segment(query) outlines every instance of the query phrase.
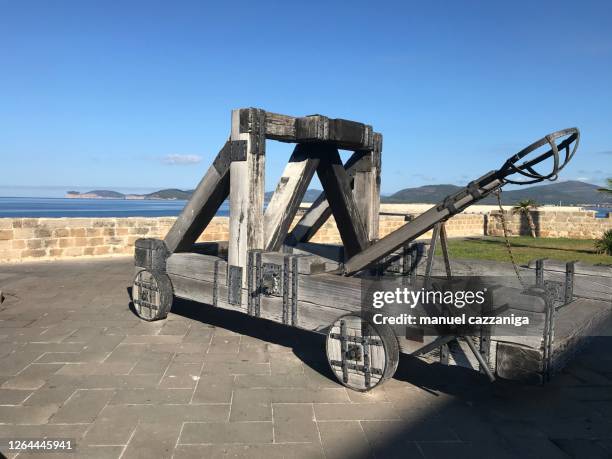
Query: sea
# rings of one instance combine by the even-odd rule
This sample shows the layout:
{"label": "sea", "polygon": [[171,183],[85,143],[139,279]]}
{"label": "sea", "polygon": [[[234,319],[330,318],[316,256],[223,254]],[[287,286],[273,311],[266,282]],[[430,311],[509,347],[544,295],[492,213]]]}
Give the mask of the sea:
{"label": "sea", "polygon": [[[180,200],[137,200],[103,199],[54,198],[32,197],[0,197],[0,217],[99,217],[149,217],[178,216],[188,201]],[[223,216],[229,215],[228,203],[224,202],[216,215]]]}
{"label": "sea", "polygon": [[[0,218],[9,217],[13,218],[22,217],[149,217],[178,216],[188,201],[180,200],[137,200],[103,199],[56,198],[36,197],[0,197]],[[592,207],[586,209],[597,210],[597,218],[606,218],[608,213],[612,213],[612,208]],[[224,202],[216,214],[220,216],[229,216],[229,209],[228,202]]]}

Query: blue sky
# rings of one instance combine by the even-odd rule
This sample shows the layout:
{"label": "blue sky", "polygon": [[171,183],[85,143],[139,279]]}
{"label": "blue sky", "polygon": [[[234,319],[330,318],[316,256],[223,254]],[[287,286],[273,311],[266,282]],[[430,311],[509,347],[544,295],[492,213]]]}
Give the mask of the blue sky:
{"label": "blue sky", "polygon": [[[583,134],[579,153],[560,178],[600,183],[612,173],[612,2],[406,2],[349,2],[61,1],[0,1],[0,184],[4,194],[24,194],[22,187],[42,186],[63,195],[64,189],[102,187],[121,190],[195,186],[228,135],[231,108],[254,106],[290,115],[322,114],[370,123],[384,135],[382,191],[389,193],[403,188],[433,183],[463,184],[500,164],[506,157],[549,132],[577,125]],[[274,144],[268,147],[266,189],[273,189],[292,148],[288,145]]]}

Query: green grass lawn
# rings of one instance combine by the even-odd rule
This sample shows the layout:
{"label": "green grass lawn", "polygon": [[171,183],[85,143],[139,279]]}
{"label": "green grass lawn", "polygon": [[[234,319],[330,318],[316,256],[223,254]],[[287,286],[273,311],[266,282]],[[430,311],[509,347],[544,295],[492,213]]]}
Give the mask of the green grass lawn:
{"label": "green grass lawn", "polygon": [[[523,236],[509,238],[515,260],[519,264],[526,264],[530,261],[541,258],[553,259],[563,261],[579,261],[590,264],[603,264],[612,265],[612,256],[596,253],[594,249],[594,241],[562,238],[535,238]],[[483,259],[501,261],[510,261],[503,237],[484,237],[479,238],[449,239],[449,253],[451,258]],[[440,249],[438,244],[438,253]]]}

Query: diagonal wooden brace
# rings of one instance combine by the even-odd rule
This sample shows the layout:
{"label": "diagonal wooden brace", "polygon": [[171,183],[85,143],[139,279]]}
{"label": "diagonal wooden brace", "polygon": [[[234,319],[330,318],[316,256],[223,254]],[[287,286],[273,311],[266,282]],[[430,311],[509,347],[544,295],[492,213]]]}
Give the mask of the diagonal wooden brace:
{"label": "diagonal wooden brace", "polygon": [[170,253],[191,251],[193,245],[214,216],[222,203],[229,196],[230,182],[229,170],[232,161],[244,161],[246,152],[246,141],[227,141],[198,185],[191,198],[165,237],[164,241]]}
{"label": "diagonal wooden brace", "polygon": [[298,144],[295,149],[282,175],[274,193],[265,211],[264,218],[264,245],[267,251],[278,251],[284,242],[291,224],[295,216],[309,184],[319,163],[319,159],[312,152],[312,146],[307,144]]}
{"label": "diagonal wooden brace", "polygon": [[[327,200],[325,192],[322,192],[312,204],[306,213],[300,219],[288,236],[287,242],[292,245],[302,242],[308,242],[325,223],[333,213]],[[348,159],[344,166],[352,187],[353,178],[358,170],[364,169],[363,163],[368,161],[369,152],[365,151],[357,151]]]}
{"label": "diagonal wooden brace", "polygon": [[352,257],[366,248],[369,244],[368,237],[352,193],[350,179],[342,163],[338,150],[331,146],[322,145],[317,149],[320,153],[320,162],[316,170],[338,228],[347,256]]}

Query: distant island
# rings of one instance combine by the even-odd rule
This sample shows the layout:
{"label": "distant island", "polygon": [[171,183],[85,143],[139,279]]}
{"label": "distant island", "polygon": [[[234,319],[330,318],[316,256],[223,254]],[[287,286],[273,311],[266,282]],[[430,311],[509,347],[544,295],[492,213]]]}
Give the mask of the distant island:
{"label": "distant island", "polygon": [[[502,203],[506,205],[514,204],[520,200],[531,199],[542,205],[589,205],[600,206],[612,205],[609,194],[597,192],[598,186],[578,181],[566,181],[542,185],[522,188],[502,192]],[[382,203],[429,203],[434,204],[443,200],[447,195],[459,191],[463,187],[447,184],[442,184],[403,189],[391,195],[381,197]],[[149,194],[126,194],[109,190],[94,190],[84,193],[73,191],[68,191],[65,198],[149,200],[188,200],[195,190],[163,189]],[[305,192],[303,202],[313,202],[319,195],[322,190],[310,189]],[[493,196],[489,196],[478,204],[495,204],[498,200]],[[269,200],[274,192],[270,191],[264,196]]]}
{"label": "distant island", "polygon": [[68,191],[65,196],[67,198],[90,199],[101,199],[154,200],[188,200],[192,194],[194,190],[164,189],[152,193],[144,194],[124,194],[116,191],[106,190],[93,190],[85,193],[81,193],[77,191]]}
{"label": "distant island", "polygon": [[[76,191],[67,191],[65,198],[92,199],[108,199],[131,200],[188,200],[191,196],[194,190],[164,189],[147,194],[124,194],[116,191],[106,190],[94,190],[83,193]],[[305,192],[304,201],[309,202],[314,201],[320,194],[322,190],[310,189]],[[270,199],[274,192],[270,191],[265,193],[265,198]]]}

